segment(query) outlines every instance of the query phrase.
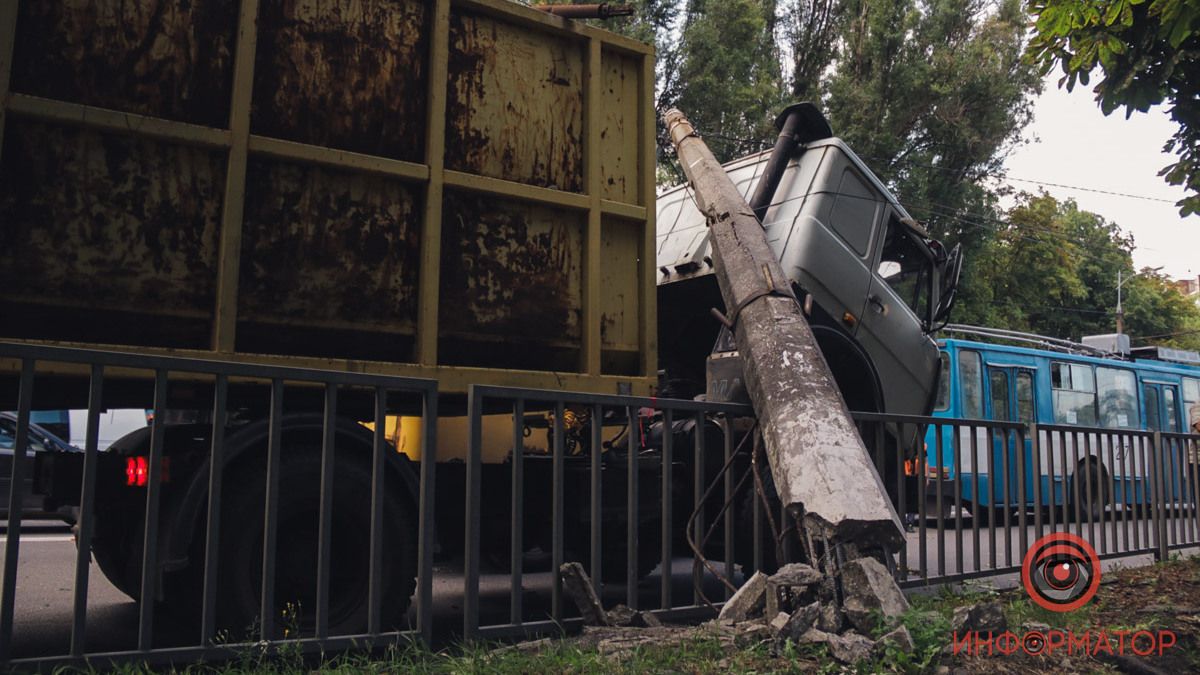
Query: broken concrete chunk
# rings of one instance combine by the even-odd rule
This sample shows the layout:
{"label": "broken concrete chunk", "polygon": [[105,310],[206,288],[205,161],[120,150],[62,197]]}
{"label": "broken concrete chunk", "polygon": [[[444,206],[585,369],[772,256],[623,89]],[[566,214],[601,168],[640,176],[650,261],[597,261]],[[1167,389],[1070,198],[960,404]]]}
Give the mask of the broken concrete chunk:
{"label": "broken concrete chunk", "polygon": [[806,564],[793,563],[782,566],[779,571],[768,578],[765,605],[765,616],[770,617],[782,612],[790,614],[798,608],[816,599],[817,592],[814,586],[824,580],[824,575]]}
{"label": "broken concrete chunk", "polygon": [[579,610],[585,624],[594,625],[611,625],[603,608],[592,586],[590,579],[581,564],[576,561],[562,564],[559,571],[562,582],[563,591],[574,603]]}
{"label": "broken concrete chunk", "polygon": [[902,614],[909,609],[909,604],[894,579],[884,566],[873,558],[859,558],[844,565],[841,571],[843,592],[845,597],[843,606],[847,619],[861,632],[870,632],[874,629],[875,613],[881,615],[886,624],[891,625]]}
{"label": "broken concrete chunk", "polygon": [[816,624],[817,628],[822,631],[832,633],[840,633],[843,629],[845,625],[845,619],[844,614],[840,608],[834,604],[830,603],[822,603]]}
{"label": "broken concrete chunk", "polygon": [[837,604],[836,582],[833,577],[825,576],[816,586],[818,599],[823,603],[833,604]]}
{"label": "broken concrete chunk", "polygon": [[837,635],[814,628],[804,632],[796,642],[803,644],[826,643],[830,639]]}
{"label": "broken concrete chunk", "polygon": [[864,636],[853,632],[849,632],[843,635],[835,636],[827,643],[834,658],[846,664],[854,664],[871,658],[875,648],[875,642]]}
{"label": "broken concrete chunk", "polygon": [[1029,621],[1022,624],[1021,628],[1023,633],[1035,632],[1039,632],[1044,634],[1051,630],[1051,625],[1041,622]]}
{"label": "broken concrete chunk", "polygon": [[689,629],[676,627],[646,628],[593,628],[585,627],[583,636],[578,643],[581,647],[594,646],[600,655],[609,661],[621,661],[633,656],[641,647],[670,647],[680,645],[693,638],[693,634]]}
{"label": "broken concrete chunk", "polygon": [[656,616],[649,612],[638,612],[634,625],[649,628],[662,627],[663,625],[662,621]]}
{"label": "broken concrete chunk", "polygon": [[623,604],[619,604],[606,612],[608,625],[623,627],[628,627],[633,626],[639,612],[636,611]]}
{"label": "broken concrete chunk", "polygon": [[661,621],[651,613],[635,610],[623,604],[618,604],[606,612],[608,625],[620,627],[638,627],[643,628],[663,626]]}
{"label": "broken concrete chunk", "polygon": [[1002,633],[1007,630],[1007,622],[1003,609],[1003,603],[998,600],[994,600],[973,605],[956,608],[952,620],[952,630],[960,634],[971,631],[977,631],[983,633]]}
{"label": "broken concrete chunk", "polygon": [[915,644],[907,627],[902,625],[894,630],[880,637],[876,642],[876,651],[882,653],[884,647],[890,644],[905,653],[912,653],[915,648]]}
{"label": "broken concrete chunk", "polygon": [[820,614],[820,605],[817,601],[795,610],[789,615],[787,620],[779,631],[780,637],[795,640],[815,626]]}
{"label": "broken concrete chunk", "polygon": [[810,566],[802,563],[790,563],[785,565],[769,577],[769,581],[780,585],[799,586],[806,586],[820,582],[825,578],[823,574]]}
{"label": "broken concrete chunk", "polygon": [[735,631],[734,640],[736,645],[740,647],[745,647],[755,645],[772,639],[776,636],[772,627],[760,621],[744,621],[736,624],[734,629]]}
{"label": "broken concrete chunk", "polygon": [[765,606],[765,594],[768,577],[760,572],[756,572],[750,579],[746,581],[730,599],[725,602],[718,617],[721,620],[731,620],[740,621],[761,616]]}
{"label": "broken concrete chunk", "polygon": [[790,615],[780,611],[769,623],[770,627],[778,634],[782,635],[785,627],[790,619]]}

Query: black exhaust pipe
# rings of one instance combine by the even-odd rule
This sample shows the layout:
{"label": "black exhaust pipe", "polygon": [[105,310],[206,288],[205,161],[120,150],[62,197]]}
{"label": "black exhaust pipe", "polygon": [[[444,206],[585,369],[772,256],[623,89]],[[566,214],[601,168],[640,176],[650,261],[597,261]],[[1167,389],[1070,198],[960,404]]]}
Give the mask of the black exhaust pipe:
{"label": "black exhaust pipe", "polygon": [[797,148],[802,144],[821,139],[832,137],[833,133],[825,117],[813,103],[803,102],[788,106],[776,117],[776,126],[780,132],[767,164],[765,171],[758,183],[749,203],[761,224],[771,203],[783,173]]}

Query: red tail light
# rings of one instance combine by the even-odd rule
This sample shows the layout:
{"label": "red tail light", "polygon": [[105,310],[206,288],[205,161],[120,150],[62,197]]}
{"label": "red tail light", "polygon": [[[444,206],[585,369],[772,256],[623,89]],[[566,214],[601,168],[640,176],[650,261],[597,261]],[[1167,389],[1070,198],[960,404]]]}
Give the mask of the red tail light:
{"label": "red tail light", "polygon": [[126,459],[126,485],[141,487],[147,485],[148,473],[148,462],[146,457],[140,456],[135,457],[130,457]]}
{"label": "red tail light", "polygon": [[[125,473],[127,486],[145,487],[147,485],[149,473],[148,468],[148,458],[144,456],[135,456],[126,458]],[[162,469],[161,476],[162,482],[169,482],[169,458],[163,456],[162,461]]]}

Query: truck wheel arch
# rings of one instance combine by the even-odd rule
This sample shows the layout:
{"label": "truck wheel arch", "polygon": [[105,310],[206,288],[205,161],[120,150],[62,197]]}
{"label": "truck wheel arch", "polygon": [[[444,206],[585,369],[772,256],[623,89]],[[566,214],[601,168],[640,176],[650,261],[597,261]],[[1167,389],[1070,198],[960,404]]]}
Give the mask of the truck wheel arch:
{"label": "truck wheel arch", "polygon": [[815,338],[849,410],[855,412],[885,412],[882,390],[878,373],[872,361],[860,344],[839,329],[814,322],[810,325]]}

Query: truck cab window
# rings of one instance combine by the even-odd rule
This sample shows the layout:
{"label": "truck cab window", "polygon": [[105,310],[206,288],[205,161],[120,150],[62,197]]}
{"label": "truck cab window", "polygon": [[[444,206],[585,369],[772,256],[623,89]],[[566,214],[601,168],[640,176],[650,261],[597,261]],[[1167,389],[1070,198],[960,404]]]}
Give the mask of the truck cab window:
{"label": "truck cab window", "polygon": [[910,308],[924,322],[928,317],[929,290],[932,261],[923,246],[919,244],[894,215],[889,220],[880,262],[876,272]]}

